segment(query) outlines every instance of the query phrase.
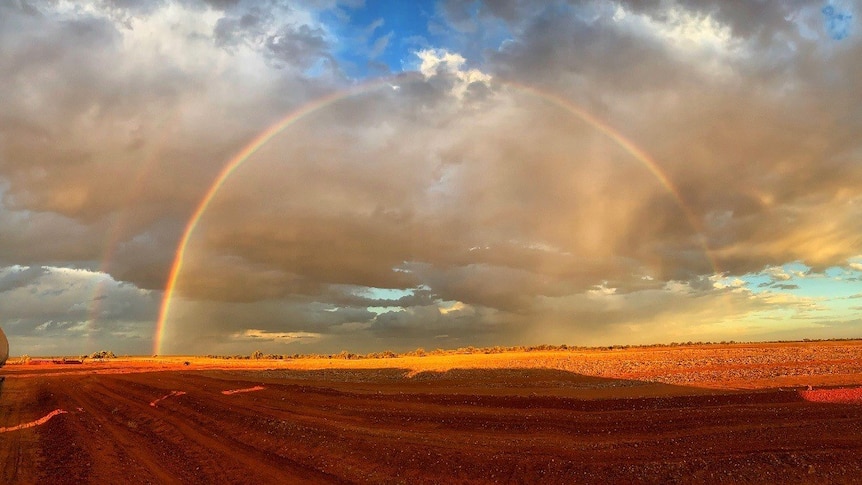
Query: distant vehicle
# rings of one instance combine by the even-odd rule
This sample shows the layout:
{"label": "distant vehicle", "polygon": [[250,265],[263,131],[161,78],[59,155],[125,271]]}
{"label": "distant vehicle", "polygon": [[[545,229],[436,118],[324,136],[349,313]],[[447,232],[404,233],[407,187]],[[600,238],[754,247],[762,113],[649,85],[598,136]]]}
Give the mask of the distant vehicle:
{"label": "distant vehicle", "polygon": [[9,348],[8,341],[5,335],[0,328],[0,368],[6,363],[9,353]]}

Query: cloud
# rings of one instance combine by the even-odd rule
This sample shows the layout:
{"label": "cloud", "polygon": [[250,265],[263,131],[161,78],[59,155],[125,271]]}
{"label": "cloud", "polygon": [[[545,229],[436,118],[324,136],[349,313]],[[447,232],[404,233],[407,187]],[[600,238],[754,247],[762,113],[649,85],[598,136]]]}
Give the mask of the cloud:
{"label": "cloud", "polygon": [[799,285],[793,284],[775,284],[770,287],[772,288],[780,290],[795,290],[800,288]]}
{"label": "cloud", "polygon": [[792,277],[783,267],[776,266],[766,268],[763,272],[768,276],[774,281],[786,281],[791,279]]}
{"label": "cloud", "polygon": [[14,266],[5,268],[0,273],[0,293],[6,292],[29,284],[38,279],[49,271],[42,267],[28,267]]}
{"label": "cloud", "polygon": [[385,52],[388,47],[390,42],[394,35],[394,31],[391,31],[388,33],[380,36],[375,40],[371,46],[369,54],[369,58],[373,60],[380,56]]}
{"label": "cloud", "polygon": [[75,355],[97,347],[113,349],[117,352],[140,352],[140,348],[151,343],[152,321],[158,310],[159,295],[115,280],[106,274],[84,270],[53,267],[29,267],[13,266],[0,269],[0,311],[4,316],[4,329],[15,354],[45,352],[49,355],[66,353]]}
{"label": "cloud", "polygon": [[[227,157],[264,126],[309,98],[326,91],[331,81],[321,79],[312,87],[301,72],[316,55],[323,55],[319,41],[312,50],[292,52],[276,38],[279,21],[315,38],[315,28],[299,22],[303,17],[292,9],[289,18],[283,10],[261,13],[261,23],[244,25],[247,33],[264,24],[263,38],[239,44],[230,52],[218,46],[211,36],[219,21],[237,12],[210,11],[195,3],[153,3],[134,11],[130,26],[116,20],[118,6],[91,5],[82,9],[66,9],[62,3],[32,2],[33,13],[4,3],[0,21],[3,54],[0,78],[11,95],[3,97],[0,124],[4,142],[0,146],[0,176],[3,200],[0,215],[6,236],[0,241],[7,264],[25,264],[52,261],[94,267],[93,262],[108,257],[123,279],[150,289],[163,286],[179,231],[192,208]],[[270,65],[273,58],[296,67],[286,73]],[[272,36],[271,50],[265,42]]]}
{"label": "cloud", "polygon": [[327,55],[329,46],[325,39],[325,34],[322,29],[309,27],[308,25],[296,26],[284,26],[275,34],[266,39],[266,46],[273,57],[282,63],[291,64],[296,64],[308,69],[317,59],[333,59]]}
{"label": "cloud", "polygon": [[308,339],[317,339],[321,338],[321,335],[316,333],[302,332],[270,332],[254,329],[248,329],[240,333],[235,334],[234,338],[246,340],[261,341],[285,341],[287,342]]}
{"label": "cloud", "polygon": [[481,85],[488,86],[491,80],[491,76],[475,68],[467,69],[463,67],[466,62],[465,58],[459,54],[444,50],[422,49],[415,54],[421,60],[418,69],[426,79],[446,77],[451,77],[453,85],[450,93],[461,99],[469,88]]}

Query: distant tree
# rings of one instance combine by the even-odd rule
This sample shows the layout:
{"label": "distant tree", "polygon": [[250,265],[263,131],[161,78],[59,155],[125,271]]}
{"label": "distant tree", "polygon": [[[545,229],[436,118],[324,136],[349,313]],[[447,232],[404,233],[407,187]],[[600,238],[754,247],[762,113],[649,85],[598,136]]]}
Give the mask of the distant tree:
{"label": "distant tree", "polygon": [[94,359],[111,359],[116,358],[116,356],[112,351],[102,350],[90,354],[89,358]]}

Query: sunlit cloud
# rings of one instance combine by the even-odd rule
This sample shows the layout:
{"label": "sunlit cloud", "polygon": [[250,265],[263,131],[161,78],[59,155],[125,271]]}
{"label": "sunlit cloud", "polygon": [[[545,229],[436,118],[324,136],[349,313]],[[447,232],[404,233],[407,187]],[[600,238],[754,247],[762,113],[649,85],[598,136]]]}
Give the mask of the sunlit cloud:
{"label": "sunlit cloud", "polygon": [[262,330],[252,329],[248,329],[240,333],[234,334],[234,338],[245,340],[260,341],[282,341],[287,342],[299,340],[312,339],[312,340],[321,338],[321,334],[306,332],[267,332]]}

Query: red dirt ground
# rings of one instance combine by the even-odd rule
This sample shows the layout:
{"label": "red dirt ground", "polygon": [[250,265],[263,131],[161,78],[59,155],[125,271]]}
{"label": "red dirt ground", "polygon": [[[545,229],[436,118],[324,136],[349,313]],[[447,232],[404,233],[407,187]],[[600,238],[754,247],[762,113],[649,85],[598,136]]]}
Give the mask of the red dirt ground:
{"label": "red dirt ground", "polygon": [[1,369],[6,378],[0,396],[0,483],[571,483],[860,483],[862,475],[862,406],[855,401],[827,402],[862,395],[862,342],[825,342],[596,351],[524,353],[346,361],[228,361],[176,359],[139,359],[72,365],[12,365]]}

